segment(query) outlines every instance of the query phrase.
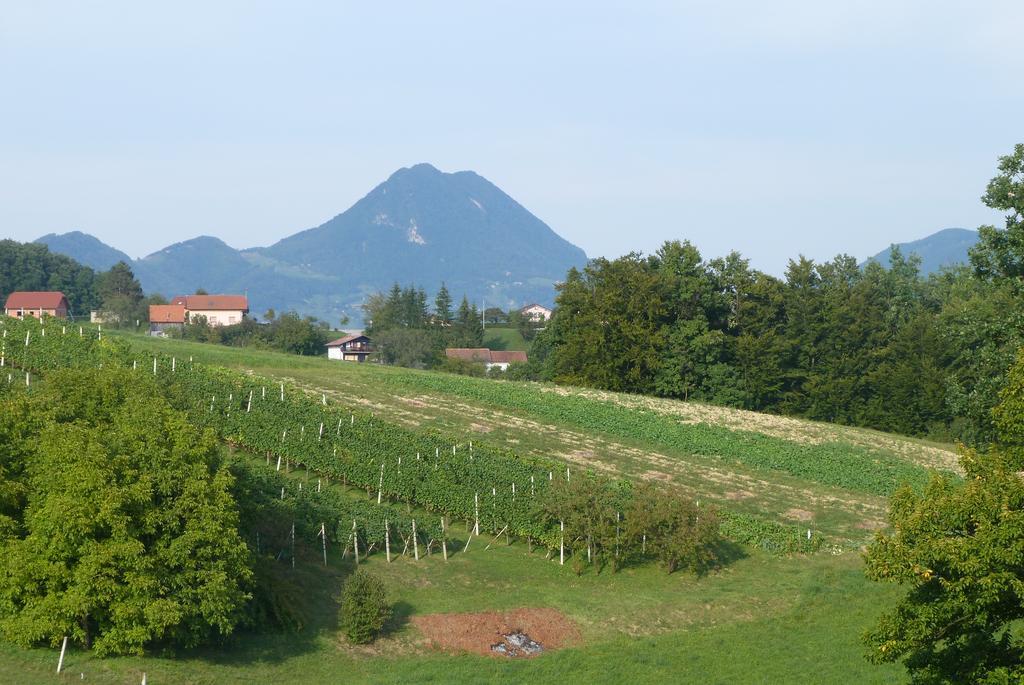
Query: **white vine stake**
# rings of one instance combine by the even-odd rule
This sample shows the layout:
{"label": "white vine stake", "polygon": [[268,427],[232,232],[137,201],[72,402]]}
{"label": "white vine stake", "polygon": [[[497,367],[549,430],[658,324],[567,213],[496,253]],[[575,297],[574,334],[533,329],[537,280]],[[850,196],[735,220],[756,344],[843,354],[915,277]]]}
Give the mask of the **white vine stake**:
{"label": "white vine stake", "polygon": [[57,668],[57,674],[61,673],[67,645],[68,637],[64,635],[61,649],[58,663]]}
{"label": "white vine stake", "polygon": [[443,557],[446,562],[448,558],[446,543],[446,529],[445,520],[443,516],[441,519],[441,526],[442,536],[441,540],[442,546]]}
{"label": "white vine stake", "polygon": [[326,395],[324,394],[322,394],[322,403],[325,407],[327,403],[326,400]]}
{"label": "white vine stake", "polygon": [[[292,568],[295,569],[295,523],[293,522],[291,529],[291,556]],[[283,487],[282,490],[283,493]]]}
{"label": "white vine stake", "polygon": [[479,536],[479,497],[478,493],[475,493],[474,498],[474,534]]}
{"label": "white vine stake", "polygon": [[261,386],[261,399],[265,399],[266,395],[266,386]]}
{"label": "white vine stake", "polygon": [[284,392],[283,381],[280,385],[280,400],[283,401],[284,399]]}
{"label": "white vine stake", "polygon": [[280,454],[278,455],[277,462],[276,471],[280,471],[281,464],[282,458]]}
{"label": "white vine stake", "polygon": [[251,410],[253,396],[253,392],[251,389],[250,392],[248,400],[246,412],[249,413]]}
{"label": "white vine stake", "polygon": [[153,374],[156,375],[157,371],[157,359],[155,356],[153,359]]}
{"label": "white vine stake", "polygon": [[384,468],[384,463],[382,460],[381,465],[379,483],[378,495],[377,500],[377,505],[381,504],[382,498],[382,487]]}
{"label": "white vine stake", "polygon": [[357,530],[356,521],[357,520],[353,519],[353,528],[352,526],[353,534],[353,539],[355,555],[355,560],[357,567],[359,563],[358,538]]}
{"label": "white vine stake", "polygon": [[416,523],[414,518],[412,521],[412,532],[414,551],[414,557],[417,562],[419,560],[418,545],[418,540],[416,532]]}
{"label": "white vine stake", "polygon": [[535,488],[534,477],[532,474],[530,478],[531,488],[531,496],[535,496]]}
{"label": "white vine stake", "polygon": [[176,357],[173,357],[172,355],[172,372],[173,374],[176,370]]}
{"label": "white vine stake", "polygon": [[327,557],[326,540],[326,536],[325,523],[322,522],[321,530],[320,533],[322,538],[323,548],[323,556],[325,568],[327,565]]}
{"label": "white vine stake", "polygon": [[321,421],[319,429],[318,441],[319,443],[322,439],[324,429],[324,425]]}
{"label": "white vine stake", "polygon": [[389,523],[387,519],[385,519],[385,538],[386,558],[388,563],[391,563],[390,537],[389,532]]}

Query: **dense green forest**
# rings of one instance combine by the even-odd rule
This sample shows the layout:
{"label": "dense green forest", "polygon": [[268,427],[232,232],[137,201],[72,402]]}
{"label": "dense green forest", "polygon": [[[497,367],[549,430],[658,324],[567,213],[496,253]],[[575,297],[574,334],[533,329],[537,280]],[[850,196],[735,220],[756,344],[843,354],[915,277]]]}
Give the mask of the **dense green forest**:
{"label": "dense green forest", "polygon": [[1013,156],[1004,157],[982,200],[988,206],[1008,212],[1005,229],[982,227],[980,243],[971,251],[971,265],[922,278],[917,259],[892,250],[888,269],[873,262],[862,268],[847,254],[819,264],[802,256],[790,261],[783,279],[754,270],[738,253],[707,261],[689,242],[668,242],[653,255],[630,254],[615,260],[595,259],[583,271],[572,269],[560,287],[555,317],[532,347],[530,374],[535,378],[612,390],[698,400],[941,439],[956,438],[975,444],[989,443],[993,434],[991,415],[1007,371],[1024,338],[1024,299],[1020,288],[1024,267],[1024,145],[1018,145]]}
{"label": "dense green forest", "polygon": [[68,299],[71,316],[77,320],[89,320],[91,311],[100,311],[108,324],[134,327],[148,322],[148,305],[166,303],[161,295],[145,297],[141,286],[128,265],[121,261],[107,271],[98,273],[68,257],[50,252],[45,245],[34,243],[21,243],[11,240],[1,240],[0,245],[0,301],[5,300],[10,293],[16,291],[62,291]]}

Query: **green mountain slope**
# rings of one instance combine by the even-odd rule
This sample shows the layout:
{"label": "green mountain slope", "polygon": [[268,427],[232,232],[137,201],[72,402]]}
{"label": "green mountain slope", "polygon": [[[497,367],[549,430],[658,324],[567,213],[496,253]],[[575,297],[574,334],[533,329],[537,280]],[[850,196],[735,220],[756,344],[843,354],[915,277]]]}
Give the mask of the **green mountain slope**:
{"label": "green mountain slope", "polygon": [[[921,259],[921,273],[926,274],[940,270],[942,267],[968,263],[968,252],[978,240],[977,231],[960,228],[947,228],[919,240],[897,244],[905,257],[915,252]],[[888,266],[891,247],[887,248],[864,262],[876,261]]]}

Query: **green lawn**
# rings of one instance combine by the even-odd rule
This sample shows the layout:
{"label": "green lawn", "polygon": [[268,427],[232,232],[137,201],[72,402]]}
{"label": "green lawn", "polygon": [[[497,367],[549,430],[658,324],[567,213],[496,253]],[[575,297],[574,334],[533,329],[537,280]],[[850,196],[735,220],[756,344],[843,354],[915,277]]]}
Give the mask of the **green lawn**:
{"label": "green lawn", "polygon": [[332,556],[330,573],[324,574],[314,561],[294,572],[308,575],[311,604],[320,608],[313,626],[305,634],[284,636],[241,636],[225,648],[134,658],[97,659],[78,650],[69,651],[64,677],[54,676],[57,650],[23,650],[0,646],[0,681],[15,683],[81,682],[104,683],[138,683],[144,670],[150,683],[469,682],[505,682],[510,678],[538,682],[825,683],[903,683],[902,668],[870,666],[863,658],[858,636],[894,595],[892,589],[865,582],[856,555],[782,559],[756,553],[702,579],[680,574],[669,576],[653,567],[576,578],[567,568],[527,553],[523,545],[497,546],[485,551],[480,546],[445,562],[437,555],[415,562],[405,557],[389,565],[378,554],[365,565],[386,580],[403,615],[532,606],[558,607],[581,625],[585,644],[527,660],[440,654],[429,649],[410,625],[399,625],[389,636],[368,648],[352,648],[334,633],[335,590],[352,563]]}
{"label": "green lawn", "polygon": [[513,328],[489,327],[485,329],[483,346],[493,350],[524,351],[528,350],[529,345],[523,338],[518,329]]}

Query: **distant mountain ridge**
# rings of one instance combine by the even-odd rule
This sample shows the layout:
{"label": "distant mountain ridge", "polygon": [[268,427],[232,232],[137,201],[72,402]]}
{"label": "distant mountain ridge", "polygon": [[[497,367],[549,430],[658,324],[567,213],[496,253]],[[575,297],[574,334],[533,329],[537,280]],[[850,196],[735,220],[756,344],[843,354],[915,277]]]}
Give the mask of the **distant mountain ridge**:
{"label": "distant mountain ridge", "polygon": [[394,282],[418,285],[433,293],[443,280],[455,298],[467,295],[477,304],[486,299],[488,306],[512,307],[535,301],[551,304],[555,296],[554,286],[572,266],[582,267],[588,260],[584,252],[564,239],[499,188],[472,171],[444,173],[426,163],[397,171],[351,207],[320,226],[296,233],[268,247],[236,250],[217,238],[202,236],[171,245],[136,261],[87,234],[75,233],[42,236],[37,242],[101,270],[122,259],[129,261],[146,291],[171,296],[203,288],[208,291],[248,293],[253,312],[293,309],[335,322],[343,313],[359,321],[362,313],[358,306],[373,292],[388,289]]}
{"label": "distant mountain ridge", "polygon": [[[978,231],[962,228],[947,228],[915,241],[896,244],[905,257],[913,253],[921,258],[921,273],[925,275],[939,270],[944,267],[969,263],[969,251],[978,241]],[[889,265],[890,247],[867,259],[864,264],[875,261],[885,266]]]}
{"label": "distant mountain ridge", "polygon": [[62,254],[73,258],[80,263],[97,271],[106,271],[121,260],[131,264],[131,258],[126,254],[81,231],[72,231],[64,234],[57,234],[53,233],[42,236],[34,242],[47,245],[51,252]]}

